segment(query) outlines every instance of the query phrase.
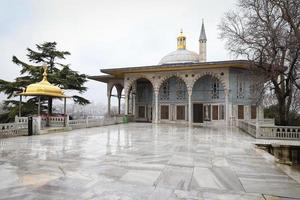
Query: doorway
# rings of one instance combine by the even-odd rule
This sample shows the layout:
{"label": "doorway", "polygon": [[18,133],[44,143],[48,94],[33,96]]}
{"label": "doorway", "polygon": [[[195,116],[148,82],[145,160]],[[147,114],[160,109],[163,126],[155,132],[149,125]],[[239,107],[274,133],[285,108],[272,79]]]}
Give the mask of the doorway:
{"label": "doorway", "polygon": [[196,104],[193,104],[193,122],[196,123],[203,123],[203,104],[198,103],[194,103]]}
{"label": "doorway", "polygon": [[218,120],[219,119],[218,115],[219,111],[219,109],[218,105],[212,105],[212,119],[214,120]]}

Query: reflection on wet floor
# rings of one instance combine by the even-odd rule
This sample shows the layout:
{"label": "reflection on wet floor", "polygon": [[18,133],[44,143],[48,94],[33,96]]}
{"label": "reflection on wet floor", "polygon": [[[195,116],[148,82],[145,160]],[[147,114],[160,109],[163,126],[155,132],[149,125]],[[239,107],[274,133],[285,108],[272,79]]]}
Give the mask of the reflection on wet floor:
{"label": "reflection on wet floor", "polygon": [[265,199],[267,195],[294,198],[300,198],[300,187],[299,183],[287,175],[274,163],[262,156],[254,146],[256,140],[235,128],[229,127],[197,127],[191,128],[181,125],[167,124],[132,123],[95,128],[74,130],[70,132],[27,137],[0,139],[0,199],[144,199]]}

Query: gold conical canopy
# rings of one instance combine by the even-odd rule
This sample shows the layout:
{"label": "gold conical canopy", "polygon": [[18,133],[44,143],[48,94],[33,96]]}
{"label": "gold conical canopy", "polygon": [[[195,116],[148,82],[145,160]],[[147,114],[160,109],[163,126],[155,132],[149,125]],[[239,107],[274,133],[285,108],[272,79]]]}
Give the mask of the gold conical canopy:
{"label": "gold conical canopy", "polygon": [[61,97],[65,97],[64,95],[64,91],[60,88],[49,83],[47,79],[48,74],[47,73],[47,66],[45,65],[42,67],[44,68],[43,77],[42,81],[41,81],[37,83],[31,84],[26,87],[25,91],[20,94],[20,95],[25,96],[42,96]]}

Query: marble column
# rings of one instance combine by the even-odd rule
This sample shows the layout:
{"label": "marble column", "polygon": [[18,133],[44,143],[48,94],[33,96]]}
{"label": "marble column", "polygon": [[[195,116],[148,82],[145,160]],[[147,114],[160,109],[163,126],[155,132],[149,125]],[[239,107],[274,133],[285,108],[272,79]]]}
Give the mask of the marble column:
{"label": "marble column", "polygon": [[155,95],[155,123],[158,123],[159,120],[157,119],[159,118],[158,111],[158,100],[159,90],[156,90],[154,91]]}
{"label": "marble column", "polygon": [[229,125],[230,123],[230,118],[229,103],[229,89],[226,89],[225,92],[225,110],[226,124]]}
{"label": "marble column", "polygon": [[110,110],[111,106],[111,96],[109,95],[107,95],[108,101],[108,110],[107,113],[109,117],[111,114]]}
{"label": "marble column", "polygon": [[136,86],[136,82],[132,84],[132,115],[135,116],[136,114],[136,104],[135,106],[136,102],[136,98],[135,100],[136,96],[136,91],[137,93]]}
{"label": "marble column", "polygon": [[125,92],[125,115],[128,115],[129,108],[128,99],[128,92]]}
{"label": "marble column", "polygon": [[135,108],[135,99],[136,97],[134,92],[132,95],[132,114],[134,117],[136,113]]}
{"label": "marble column", "polygon": [[118,95],[118,114],[122,113],[121,112],[121,96]]}
{"label": "marble column", "polygon": [[188,91],[188,121],[189,125],[192,125],[193,121],[192,120],[192,91],[190,88]]}
{"label": "marble column", "polygon": [[258,108],[259,116],[259,120],[264,120],[264,109],[262,105],[259,105]]}

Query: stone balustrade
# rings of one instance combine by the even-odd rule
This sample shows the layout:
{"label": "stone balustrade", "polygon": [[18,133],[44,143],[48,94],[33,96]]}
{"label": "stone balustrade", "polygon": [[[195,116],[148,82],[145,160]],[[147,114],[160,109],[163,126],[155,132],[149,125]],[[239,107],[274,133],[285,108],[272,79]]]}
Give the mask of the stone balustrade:
{"label": "stone balustrade", "polygon": [[28,123],[28,117],[20,117],[16,116],[15,119],[15,123]]}
{"label": "stone balustrade", "polygon": [[277,139],[281,139],[296,140],[300,140],[300,126],[267,126],[263,125],[259,127],[259,131],[258,136],[259,138],[270,139],[276,138]]}
{"label": "stone balustrade", "polygon": [[[114,116],[116,117],[111,117],[97,118],[87,117],[86,119],[72,120],[68,120],[68,118],[66,118],[66,126],[71,128],[74,129],[86,128],[102,126],[115,124],[120,123],[122,123],[122,116]],[[28,135],[28,118],[26,117],[15,117],[15,121],[14,123],[10,123],[0,124],[0,138],[3,137],[10,137],[15,136]],[[65,118],[62,116],[57,117],[51,116],[50,118],[49,116],[49,121],[50,127],[63,127],[65,122]],[[39,129],[34,131],[37,132],[41,129],[40,128],[38,125],[39,123],[36,117],[33,120],[33,129]],[[43,129],[46,125],[47,118],[45,117],[41,117],[40,119],[42,127]]]}
{"label": "stone balustrade", "polygon": [[262,119],[258,120],[258,121],[254,119],[249,121],[252,123],[253,124],[259,123],[257,124],[271,125],[275,125],[275,119],[273,118],[266,118]]}
{"label": "stone balustrade", "polygon": [[265,123],[261,122],[262,123],[252,123],[255,121],[251,121],[239,120],[238,123],[238,127],[249,134],[256,138],[265,139],[274,139],[295,140],[300,140],[300,126],[275,126],[272,120],[266,120]]}
{"label": "stone balustrade", "polygon": [[17,136],[26,135],[28,134],[27,127],[28,129],[28,124],[27,122],[25,123],[10,123],[0,124],[0,138],[3,137],[10,137]]}
{"label": "stone balustrade", "polygon": [[107,117],[99,119],[87,117],[86,119],[73,120],[69,120],[69,121],[68,125],[73,129],[88,128],[102,126],[115,124],[122,123],[122,117]]}
{"label": "stone balustrade", "polygon": [[258,137],[256,135],[257,130],[255,129],[257,128],[255,123],[254,125],[254,123],[242,120],[239,120],[238,123],[238,127],[242,130],[248,133],[254,137]]}
{"label": "stone balustrade", "polygon": [[52,127],[63,127],[65,122],[65,117],[63,116],[52,116],[48,117],[46,116],[42,116],[41,119],[41,124],[43,128],[46,127],[47,121],[47,117],[49,121],[49,126]]}

